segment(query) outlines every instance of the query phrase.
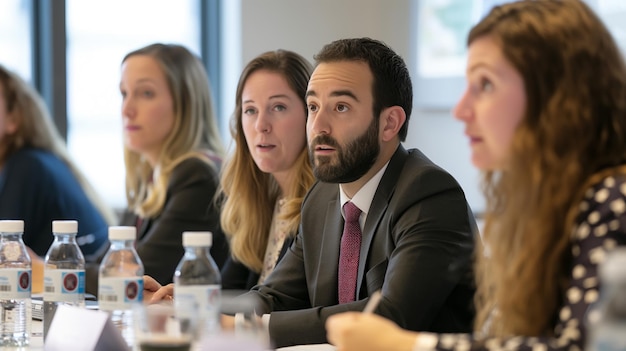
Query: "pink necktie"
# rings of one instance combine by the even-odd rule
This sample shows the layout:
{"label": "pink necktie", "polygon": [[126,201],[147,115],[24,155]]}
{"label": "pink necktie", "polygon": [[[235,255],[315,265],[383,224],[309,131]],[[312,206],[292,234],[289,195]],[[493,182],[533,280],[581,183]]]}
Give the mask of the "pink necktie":
{"label": "pink necktie", "polygon": [[345,216],[345,222],[341,241],[338,276],[338,283],[339,303],[345,303],[354,301],[356,296],[356,288],[358,267],[361,242],[361,229],[359,223],[359,218],[362,211],[351,202],[347,202],[343,207]]}

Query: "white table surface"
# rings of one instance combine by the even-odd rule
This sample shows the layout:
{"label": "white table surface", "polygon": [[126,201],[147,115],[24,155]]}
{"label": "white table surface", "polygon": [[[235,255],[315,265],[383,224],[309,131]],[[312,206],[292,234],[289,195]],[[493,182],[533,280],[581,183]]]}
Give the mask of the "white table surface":
{"label": "white table surface", "polygon": [[335,347],[329,344],[313,344],[311,345],[302,345],[280,348],[276,350],[278,351],[335,351],[336,349]]}
{"label": "white table surface", "polygon": [[[43,342],[43,321],[33,320],[31,326],[31,334],[30,345],[27,347],[12,347],[2,348],[2,350],[13,351],[44,351]],[[328,344],[316,344],[312,345],[302,345],[280,348],[275,351],[334,351],[337,349],[333,346]],[[197,349],[202,351],[202,346]]]}

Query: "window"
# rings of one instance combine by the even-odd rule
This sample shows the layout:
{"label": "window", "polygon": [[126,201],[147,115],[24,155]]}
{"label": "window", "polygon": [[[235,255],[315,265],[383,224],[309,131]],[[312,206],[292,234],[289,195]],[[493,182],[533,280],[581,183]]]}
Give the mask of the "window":
{"label": "window", "polygon": [[[415,94],[416,106],[423,109],[448,110],[452,107],[463,91],[465,82],[463,78],[465,69],[466,54],[466,38],[472,26],[494,6],[513,1],[511,0],[414,0],[416,5],[416,58],[417,76],[415,80],[416,90]],[[623,52],[626,53],[626,26],[623,19],[626,14],[626,2],[622,0],[584,0],[595,11],[609,29]]]}
{"label": "window", "polygon": [[31,1],[25,0],[2,0],[0,3],[0,33],[11,33],[11,35],[0,35],[0,63],[9,69],[15,71],[25,80],[30,81],[32,76],[32,71],[31,67],[32,63],[31,36]]}
{"label": "window", "polygon": [[624,54],[626,54],[626,26],[624,23],[624,19],[626,15],[626,3],[622,0],[586,0],[595,9],[597,13],[602,19],[611,32],[615,40]]}
{"label": "window", "polygon": [[464,86],[463,76],[465,71],[466,51],[466,38],[472,26],[494,6],[512,0],[418,0],[417,5],[416,27],[417,49],[417,76],[415,81],[416,91],[416,106],[425,109],[437,109],[448,110],[462,93]]}
{"label": "window", "polygon": [[200,56],[200,5],[198,0],[173,1],[167,0],[112,0],[102,1],[66,0],[67,24],[67,76],[68,146],[69,152],[95,188],[108,204],[117,208],[124,208],[126,204],[125,196],[121,104],[119,86],[121,61],[126,53],[154,42],[177,43],[185,46]]}

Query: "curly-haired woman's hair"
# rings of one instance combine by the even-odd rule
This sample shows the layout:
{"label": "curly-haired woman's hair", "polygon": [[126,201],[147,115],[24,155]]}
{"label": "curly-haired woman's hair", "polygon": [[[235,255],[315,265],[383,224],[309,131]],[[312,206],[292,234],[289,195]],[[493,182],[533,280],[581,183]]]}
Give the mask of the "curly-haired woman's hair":
{"label": "curly-haired woman's hair", "polygon": [[53,123],[53,120],[45,103],[39,94],[19,76],[13,72],[0,65],[0,83],[7,111],[13,115],[18,126],[15,132],[3,135],[0,150],[0,165],[4,164],[10,156],[25,147],[33,147],[48,151],[64,162],[70,169],[88,198],[108,224],[116,224],[116,219],[114,213],[104,202],[89,183],[87,179],[72,161],[66,149],[64,141]]}
{"label": "curly-haired woman's hair", "polygon": [[601,21],[582,1],[575,0],[522,1],[495,7],[469,34],[468,45],[480,38],[491,37],[501,49],[505,57],[523,77],[527,102],[525,114],[514,135],[504,170],[485,172],[483,185],[487,200],[484,239],[486,255],[478,255],[477,329],[494,336],[521,335],[550,335],[558,309],[563,300],[570,267],[570,241],[574,217],[582,196],[577,189],[584,189],[593,175],[624,163],[626,158],[626,67],[617,45]]}
{"label": "curly-haired woman's hair", "polygon": [[242,93],[247,80],[255,71],[264,70],[281,74],[285,79],[292,90],[301,98],[306,111],[305,95],[312,68],[308,61],[294,52],[281,50],[263,53],[251,61],[244,69],[240,77],[236,94],[236,107],[231,119],[231,133],[235,142],[234,155],[225,163],[220,185],[224,201],[221,214],[221,226],[230,238],[231,252],[234,258],[256,272],[261,271],[271,225],[272,217],[277,199],[282,195],[286,201],[279,218],[287,221],[287,231],[292,235],[296,234],[299,223],[301,203],[306,193],[314,181],[312,170],[306,146],[302,149],[295,166],[298,171],[285,194],[281,194],[278,184],[272,175],[262,172],[256,165],[249,151],[242,126]]}
{"label": "curly-haired woman's hair", "polygon": [[162,210],[165,202],[167,186],[173,169],[181,162],[191,157],[196,157],[215,166],[212,160],[213,156],[220,158],[224,153],[216,122],[209,80],[201,60],[181,45],[155,43],[129,53],[124,57],[122,64],[131,56],[148,56],[153,58],[164,72],[174,106],[174,126],[163,145],[157,163],[154,167],[138,153],[124,146],[124,153],[126,169],[126,194],[129,207],[140,217],[152,217],[158,215]]}

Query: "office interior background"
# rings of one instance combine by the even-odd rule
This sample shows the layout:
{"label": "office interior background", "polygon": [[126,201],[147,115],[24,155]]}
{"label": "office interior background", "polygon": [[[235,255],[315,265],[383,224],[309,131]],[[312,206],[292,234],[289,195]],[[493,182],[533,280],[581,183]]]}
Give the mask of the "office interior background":
{"label": "office interior background", "polygon": [[[462,186],[475,213],[483,212],[484,201],[480,191],[480,175],[471,165],[469,144],[463,132],[463,125],[454,119],[451,112],[464,87],[465,39],[470,27],[491,7],[505,0],[108,0],[0,0],[0,63],[16,71],[37,88],[46,100],[59,129],[66,138],[70,154],[99,192],[111,206],[119,209],[125,207],[122,137],[121,98],[119,92],[120,62],[127,52],[154,42],[177,43],[187,46],[204,60],[211,81],[221,131],[227,147],[232,147],[229,126],[239,74],[245,63],[260,53],[281,48],[295,51],[312,61],[315,53],[325,44],[340,38],[367,36],[384,41],[406,60],[414,83],[414,106],[405,147],[417,147],[456,177]],[[626,29],[619,19],[626,15],[626,0],[587,0],[605,21],[622,47],[626,49]]]}

